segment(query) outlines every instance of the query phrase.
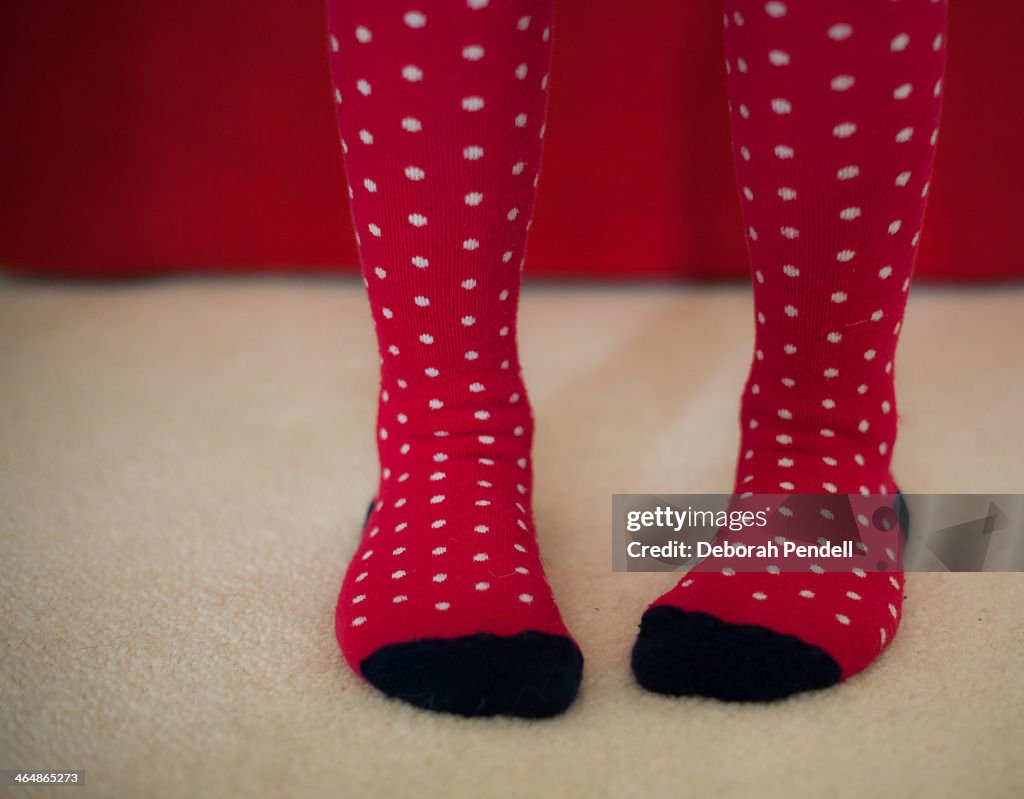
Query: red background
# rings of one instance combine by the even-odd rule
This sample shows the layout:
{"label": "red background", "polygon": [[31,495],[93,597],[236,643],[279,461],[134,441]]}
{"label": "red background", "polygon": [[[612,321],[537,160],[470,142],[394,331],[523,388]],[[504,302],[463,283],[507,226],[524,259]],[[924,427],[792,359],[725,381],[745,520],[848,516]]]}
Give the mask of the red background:
{"label": "red background", "polygon": [[[0,87],[5,106],[0,133],[0,262],[37,274],[124,276],[173,272],[344,271],[356,263],[328,72],[323,0],[181,0],[175,3],[106,0],[92,3],[7,3],[0,14]],[[716,277],[746,275],[745,250],[729,151],[719,0],[646,0],[629,4],[607,0],[557,0],[555,61],[543,176],[529,250],[528,275]],[[918,273],[939,278],[978,279],[1022,276],[1019,215],[1024,174],[1021,30],[1024,26],[1024,4],[1010,0],[952,0],[944,119]]]}

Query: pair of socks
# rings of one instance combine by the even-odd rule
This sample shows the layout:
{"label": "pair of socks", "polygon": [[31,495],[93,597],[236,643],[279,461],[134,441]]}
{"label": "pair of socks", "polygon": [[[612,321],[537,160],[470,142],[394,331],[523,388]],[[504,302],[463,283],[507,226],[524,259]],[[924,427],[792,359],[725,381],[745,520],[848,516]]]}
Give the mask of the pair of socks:
{"label": "pair of socks", "polygon": [[[550,0],[327,0],[330,68],[361,263],[379,346],[381,374],[376,437],[380,461],[379,487],[339,596],[335,626],[342,651],[351,668],[385,693],[426,708],[466,715],[552,716],[566,709],[578,692],[583,661],[545,578],[531,510],[533,420],[516,347],[517,308],[526,244],[540,174],[554,27]],[[928,0],[725,0],[723,17],[734,158],[753,275],[756,342],[742,401],[735,492],[895,495],[890,466],[897,425],[893,364],[921,227],[936,142],[945,51],[945,3]],[[892,640],[899,622],[904,580],[897,555],[884,573],[731,572],[706,563],[652,603],[641,620],[632,666],[640,684],[661,693],[765,701],[834,684],[864,669]]]}

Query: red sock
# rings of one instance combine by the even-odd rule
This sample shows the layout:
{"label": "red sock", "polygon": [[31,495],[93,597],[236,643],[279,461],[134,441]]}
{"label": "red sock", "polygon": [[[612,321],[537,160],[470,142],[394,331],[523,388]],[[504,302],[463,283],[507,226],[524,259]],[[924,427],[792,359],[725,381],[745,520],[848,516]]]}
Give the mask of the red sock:
{"label": "red sock", "polygon": [[552,8],[548,0],[419,0],[405,5],[371,0],[329,0],[330,62],[354,218],[381,357],[381,381],[377,436],[381,470],[378,493],[340,593],[336,616],[337,639],[350,666],[384,692],[431,709],[473,715],[547,716],[561,711],[574,699],[581,676],[582,656],[563,623],[541,566],[531,511],[531,412],[521,375],[516,343],[516,318],[521,271],[541,158],[551,45]]}
{"label": "red sock", "polygon": [[[944,65],[945,3],[928,0],[848,0],[844,2],[726,0],[725,34],[734,156],[753,272],[756,324],[755,353],[742,402],[742,437],[734,491],[761,494],[896,494],[890,463],[897,426],[893,365],[932,170]],[[633,655],[638,681],[654,690],[676,694],[703,694],[728,699],[771,699],[845,679],[866,667],[891,641],[899,623],[904,578],[897,554],[882,572],[809,573],[721,571],[708,562],[655,602],[645,615]]]}

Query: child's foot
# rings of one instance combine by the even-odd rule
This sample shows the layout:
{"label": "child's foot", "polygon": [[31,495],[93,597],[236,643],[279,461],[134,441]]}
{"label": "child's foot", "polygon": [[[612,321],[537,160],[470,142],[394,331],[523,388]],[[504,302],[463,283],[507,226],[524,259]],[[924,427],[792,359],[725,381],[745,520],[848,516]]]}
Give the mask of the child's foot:
{"label": "child's foot", "polygon": [[[351,667],[383,692],[425,708],[469,716],[503,714],[544,718],[562,712],[574,699],[581,679],[582,657],[561,618],[541,564],[530,509],[529,443],[533,424],[520,380],[502,369],[485,378],[479,368],[460,382],[437,379],[395,383],[381,416],[396,419],[393,431],[381,424],[382,482],[360,545],[348,569],[337,606],[336,631],[342,650]],[[473,419],[473,430],[465,429],[464,419]]]}
{"label": "child's foot", "polygon": [[[785,513],[771,513],[768,526],[726,536],[730,543],[762,544],[838,544],[847,539],[855,556],[788,564],[783,559],[708,558],[689,572],[674,588],[657,599],[644,614],[631,661],[638,682],[649,690],[674,695],[699,695],[734,701],[765,701],[783,698],[797,692],[828,687],[868,666],[892,640],[899,625],[903,595],[902,538],[908,524],[900,498],[889,513],[890,497],[883,500],[884,515],[866,509],[877,506],[874,498],[854,497],[866,511],[852,513],[848,497],[807,495],[785,499]],[[777,497],[758,494],[733,497],[730,509],[756,511],[768,504],[778,508]]]}

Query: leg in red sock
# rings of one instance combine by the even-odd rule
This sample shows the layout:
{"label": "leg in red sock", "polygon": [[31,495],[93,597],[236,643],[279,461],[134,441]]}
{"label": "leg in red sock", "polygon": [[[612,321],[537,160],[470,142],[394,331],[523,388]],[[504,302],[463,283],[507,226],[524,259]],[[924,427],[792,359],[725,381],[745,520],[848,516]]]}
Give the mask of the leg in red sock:
{"label": "leg in red sock", "polygon": [[377,438],[381,469],[378,493],[342,587],[336,611],[336,635],[349,666],[382,691],[426,708],[468,715],[550,716],[565,709],[577,693],[583,658],[562,621],[542,568],[531,512],[531,412],[521,377],[516,342],[516,317],[521,271],[541,156],[551,44],[552,9],[549,0],[419,0],[405,4],[375,0],[328,0],[331,72],[363,270],[379,344],[381,376]]}
{"label": "leg in red sock", "polygon": [[[897,425],[892,366],[922,222],[936,141],[944,61],[945,3],[928,0],[784,0],[726,0],[725,33],[734,156],[754,279],[756,345],[741,409],[742,437],[734,491],[761,494],[896,494],[890,463]],[[644,616],[632,661],[640,684],[663,693],[704,695],[735,700],[767,700],[833,684],[866,668],[891,641],[901,618],[903,576],[897,553],[881,572],[732,572],[707,561],[654,603]]]}

